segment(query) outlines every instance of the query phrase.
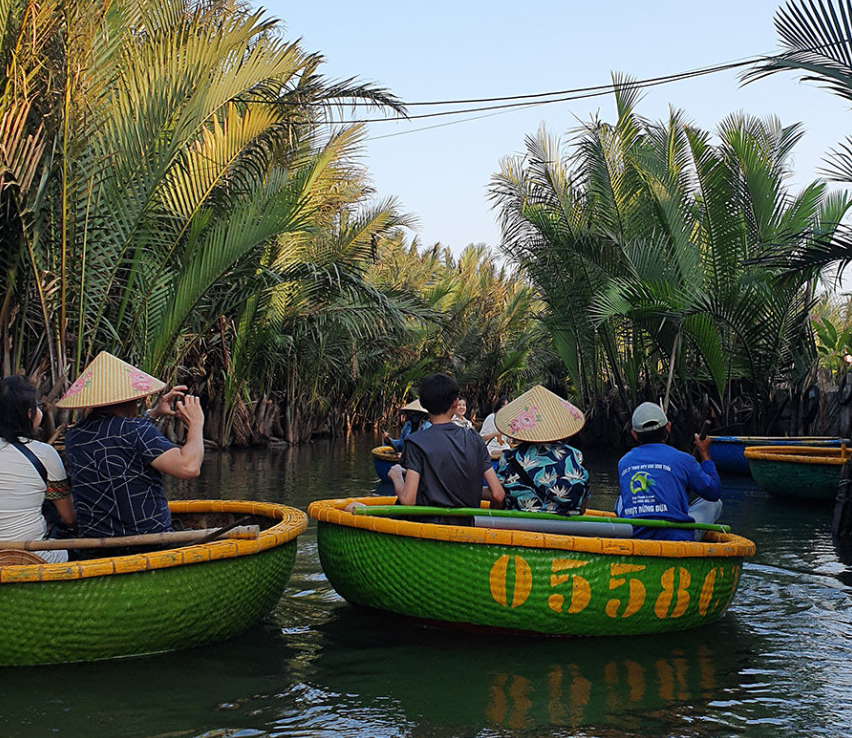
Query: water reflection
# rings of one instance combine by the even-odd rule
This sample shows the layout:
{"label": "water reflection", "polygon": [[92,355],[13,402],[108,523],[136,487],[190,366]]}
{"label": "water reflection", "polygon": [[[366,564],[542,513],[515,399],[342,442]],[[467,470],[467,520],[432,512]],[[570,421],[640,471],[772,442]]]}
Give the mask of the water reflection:
{"label": "water reflection", "polygon": [[485,724],[513,730],[527,730],[539,726],[590,726],[611,724],[635,714],[645,715],[683,705],[707,704],[726,686],[734,686],[748,648],[735,623],[722,630],[713,627],[689,633],[629,639],[552,639],[484,636],[420,628],[386,615],[346,608],[318,630],[325,640],[312,665],[322,677],[324,686],[338,692],[358,696],[365,706],[389,697],[401,705],[408,720],[461,727]]}

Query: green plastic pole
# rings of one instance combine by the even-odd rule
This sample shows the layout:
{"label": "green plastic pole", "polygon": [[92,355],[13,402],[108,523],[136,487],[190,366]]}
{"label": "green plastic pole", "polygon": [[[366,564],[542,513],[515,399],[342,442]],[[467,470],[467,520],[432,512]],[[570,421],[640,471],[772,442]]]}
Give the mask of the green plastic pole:
{"label": "green plastic pole", "polygon": [[474,516],[521,518],[614,523],[626,523],[634,526],[694,530],[708,530],[723,533],[730,533],[730,527],[726,525],[693,523],[639,518],[622,518],[606,516],[564,516],[545,512],[494,510],[487,508],[452,508],[421,506],[387,505],[368,505],[352,508],[355,514],[393,517],[398,516],[452,516],[467,517]]}

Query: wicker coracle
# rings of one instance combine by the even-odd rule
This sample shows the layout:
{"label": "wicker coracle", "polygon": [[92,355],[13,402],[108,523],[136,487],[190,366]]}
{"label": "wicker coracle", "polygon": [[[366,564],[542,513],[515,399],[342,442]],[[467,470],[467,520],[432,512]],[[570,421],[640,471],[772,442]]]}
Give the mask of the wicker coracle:
{"label": "wicker coracle", "polygon": [[745,447],[772,446],[815,446],[839,448],[844,444],[849,443],[849,439],[834,436],[788,437],[756,436],[710,436],[710,455],[720,473],[749,475],[750,471],[748,459],[744,455]]}
{"label": "wicker coracle", "polygon": [[386,482],[390,481],[388,475],[390,468],[399,462],[400,455],[392,446],[380,446],[372,449],[375,470],[381,481]]}
{"label": "wicker coracle", "polygon": [[708,533],[704,543],[585,537],[412,522],[382,517],[351,514],[343,509],[353,500],[368,505],[393,504],[394,498],[373,497],[316,501],[309,506],[308,515],[318,520],[318,544],[321,564],[334,589],[349,602],[436,624],[486,630],[494,629],[556,635],[614,635],[655,633],[687,629],[718,620],[725,612],[735,592],[744,557],[754,554],[753,542],[732,534]]}
{"label": "wicker coracle", "polygon": [[840,448],[830,447],[796,446],[746,447],[744,453],[755,481],[768,495],[787,498],[798,498],[812,500],[832,501],[836,498],[842,465],[852,456],[844,444]]}
{"label": "wicker coracle", "polygon": [[171,501],[169,506],[174,518],[196,519],[205,525],[225,525],[237,517],[248,516],[263,529],[254,540],[222,540],[130,556],[117,556],[60,564],[12,564],[0,566],[0,665],[23,665],[85,661],[161,652],[216,642],[238,634],[265,615],[277,604],[292,572],[298,536],[307,527],[306,515],[294,508],[269,502],[205,501]]}

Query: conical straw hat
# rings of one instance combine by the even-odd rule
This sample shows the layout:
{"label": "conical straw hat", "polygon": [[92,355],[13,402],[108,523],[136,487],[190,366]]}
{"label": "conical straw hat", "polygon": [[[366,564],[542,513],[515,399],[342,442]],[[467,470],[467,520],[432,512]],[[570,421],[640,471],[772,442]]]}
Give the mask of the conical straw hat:
{"label": "conical straw hat", "polygon": [[566,400],[564,400],[540,385],[537,385],[498,411],[495,418],[495,424],[501,433],[513,439],[532,442],[551,442],[566,438],[578,432],[585,425],[585,417],[582,411]]}
{"label": "conical straw hat", "polygon": [[56,407],[73,409],[90,408],[122,403],[134,399],[142,398],[162,390],[166,386],[163,382],[102,350],[86,368],[57,403]]}
{"label": "conical straw hat", "polygon": [[403,412],[418,412],[428,414],[428,412],[421,404],[418,398],[407,404],[402,407],[401,410]]}

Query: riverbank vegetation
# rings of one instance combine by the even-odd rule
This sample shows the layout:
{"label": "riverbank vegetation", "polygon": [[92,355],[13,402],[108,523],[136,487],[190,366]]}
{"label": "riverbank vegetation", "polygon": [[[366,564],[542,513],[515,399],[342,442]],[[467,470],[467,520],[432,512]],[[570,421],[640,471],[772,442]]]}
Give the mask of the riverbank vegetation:
{"label": "riverbank vegetation", "polygon": [[[709,417],[720,430],[765,433],[778,421],[777,389],[797,398],[813,380],[819,355],[837,363],[842,336],[826,327],[816,343],[811,320],[821,268],[839,259],[852,262],[852,238],[841,224],[851,200],[818,181],[794,193],[786,183],[800,126],[742,115],[730,116],[712,132],[699,129],[679,110],[664,121],[648,121],[638,113],[638,88],[626,77],[615,76],[616,120],[593,119],[566,144],[543,129],[527,140],[526,155],[504,161],[489,191],[504,232],[500,253],[478,244],[458,253],[438,244],[424,247],[408,235],[414,218],[374,191],[358,156],[366,131],[358,125],[332,125],[354,103],[377,114],[405,112],[404,103],[379,86],[324,77],[321,56],[286,38],[279,22],[248,6],[221,0],[142,0],[96,4],[79,0],[0,0],[0,359],[3,375],[23,370],[47,397],[47,430],[70,419],[51,406],[97,351],[108,350],[171,382],[184,382],[205,402],[207,439],[219,445],[306,441],[315,435],[384,425],[410,397],[420,377],[432,371],[451,371],[480,419],[498,396],[541,382],[587,409],[589,439],[617,443],[632,406],[642,399],[661,399],[686,429]],[[849,39],[835,38],[822,61],[836,91],[850,95]],[[756,75],[805,66],[819,78],[814,59],[801,49],[784,63],[755,70]],[[811,43],[806,28],[782,35],[790,45]],[[838,156],[838,179],[847,176],[848,150]],[[787,24],[808,24],[793,13]]]}

